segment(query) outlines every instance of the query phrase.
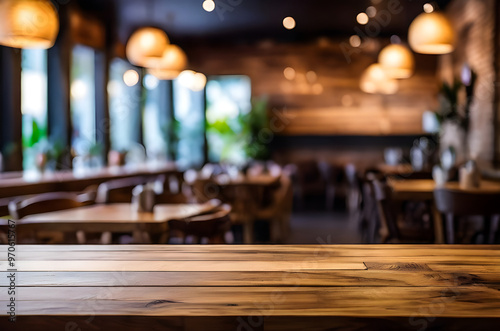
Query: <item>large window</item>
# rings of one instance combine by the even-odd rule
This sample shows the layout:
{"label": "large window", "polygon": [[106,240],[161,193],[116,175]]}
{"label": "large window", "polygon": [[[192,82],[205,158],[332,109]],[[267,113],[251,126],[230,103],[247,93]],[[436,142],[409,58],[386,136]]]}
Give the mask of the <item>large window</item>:
{"label": "large window", "polygon": [[173,134],[176,138],[177,142],[177,163],[181,168],[196,167],[203,165],[204,159],[204,153],[205,139],[204,135],[205,129],[205,117],[204,113],[205,109],[204,91],[193,91],[180,83],[177,79],[173,84],[174,94],[174,113],[175,121],[171,128]]}
{"label": "large window", "polygon": [[124,60],[116,58],[112,62],[110,68],[110,79],[108,86],[110,121],[110,131],[111,149],[115,151],[124,152],[128,152],[132,149],[137,148],[137,144],[140,140],[141,100],[141,76],[138,70]]}
{"label": "large window", "polygon": [[72,148],[77,155],[90,155],[94,153],[96,149],[96,145],[95,100],[95,52],[92,48],[80,45],[73,47],[72,55],[71,76],[71,114],[73,131],[72,138]]}
{"label": "large window", "polygon": [[172,157],[169,142],[170,130],[172,123],[171,114],[168,113],[168,106],[170,95],[168,95],[168,82],[159,80],[151,74],[146,74],[143,80],[145,103],[144,101],[143,124],[143,139],[149,160],[154,161],[163,162]]}
{"label": "large window", "polygon": [[208,83],[206,92],[207,100],[206,118],[207,122],[207,136],[209,156],[209,162],[219,162],[244,163],[247,159],[246,147],[249,141],[246,119],[252,108],[251,99],[251,82],[249,77],[245,76],[220,76],[211,78]]}
{"label": "large window", "polygon": [[35,49],[31,50],[22,50],[21,94],[22,126],[23,162],[23,168],[28,171],[36,168],[36,158],[37,154],[46,152],[47,148],[47,109],[48,105],[47,96],[47,87],[48,83],[47,72],[47,51]]}

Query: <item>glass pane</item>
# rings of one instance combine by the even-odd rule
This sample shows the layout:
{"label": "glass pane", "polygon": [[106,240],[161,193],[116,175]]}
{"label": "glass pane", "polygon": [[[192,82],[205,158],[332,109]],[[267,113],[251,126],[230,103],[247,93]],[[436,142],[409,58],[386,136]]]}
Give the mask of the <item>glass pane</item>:
{"label": "glass pane", "polygon": [[36,169],[35,158],[38,153],[46,152],[47,138],[47,87],[48,83],[47,72],[47,50],[42,50],[35,49],[31,50],[22,50],[21,94],[22,126],[23,162],[23,168],[27,170]]}
{"label": "glass pane", "polygon": [[110,68],[110,80],[108,83],[109,107],[110,117],[110,130],[111,150],[122,152],[127,152],[137,145],[140,140],[141,93],[140,76],[139,72],[125,60],[117,58],[112,61]]}
{"label": "glass pane", "polygon": [[246,133],[244,117],[252,110],[251,99],[251,82],[249,77],[245,76],[219,76],[217,77],[211,77],[207,85],[207,108],[206,112],[207,122],[207,137],[209,157],[209,162],[218,162],[243,163],[247,160],[246,152],[246,145],[248,141],[244,135]]}
{"label": "glass pane", "polygon": [[197,167],[203,165],[204,159],[204,149],[205,143],[204,139],[205,121],[204,116],[205,108],[204,91],[193,91],[186,87],[178,83],[178,81],[174,81],[174,114],[175,122],[171,129],[173,131],[173,136],[177,137],[177,162],[180,168]]}
{"label": "glass pane", "polygon": [[145,102],[143,116],[143,139],[149,160],[162,161],[166,161],[169,157],[168,135],[169,125],[171,124],[170,117],[168,113],[167,102],[168,82],[164,81],[160,81],[152,75],[146,74],[143,80]]}
{"label": "glass pane", "polygon": [[71,114],[73,130],[72,141],[72,148],[77,155],[86,155],[91,154],[96,143],[95,102],[95,51],[89,47],[78,45],[73,48],[72,56],[71,75]]}

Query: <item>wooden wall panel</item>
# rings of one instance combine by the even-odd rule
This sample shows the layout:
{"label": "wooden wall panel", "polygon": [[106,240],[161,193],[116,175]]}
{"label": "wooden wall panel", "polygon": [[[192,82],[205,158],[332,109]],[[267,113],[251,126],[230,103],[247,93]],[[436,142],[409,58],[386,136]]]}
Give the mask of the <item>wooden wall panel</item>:
{"label": "wooden wall panel", "polygon": [[[348,63],[340,48],[342,40],[326,42],[313,42],[305,44],[274,44],[267,42],[256,45],[243,45],[227,48],[199,46],[186,49],[192,68],[210,75],[229,74],[242,74],[250,76],[252,80],[253,96],[268,95],[272,106],[279,110],[285,109],[289,120],[284,131],[279,133],[286,135],[373,135],[418,134],[422,133],[421,120],[422,111],[437,108],[438,82],[436,72],[436,56],[417,56],[417,71],[413,77],[400,83],[400,91],[395,95],[386,96],[367,94],[359,90],[359,80],[362,73],[370,64],[375,62],[378,49],[353,55],[352,62]],[[283,71],[287,66],[296,70],[296,78],[291,81],[284,77]],[[317,79],[307,80],[308,71],[315,71]],[[385,45],[389,41],[382,41],[380,45]]]}

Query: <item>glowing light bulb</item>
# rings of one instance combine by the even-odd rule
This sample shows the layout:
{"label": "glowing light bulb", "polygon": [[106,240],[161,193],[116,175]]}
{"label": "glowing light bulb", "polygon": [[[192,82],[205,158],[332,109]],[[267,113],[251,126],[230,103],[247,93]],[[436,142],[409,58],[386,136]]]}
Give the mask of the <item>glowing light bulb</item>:
{"label": "glowing light bulb", "polygon": [[123,76],[123,80],[126,85],[130,87],[137,85],[138,81],[139,83],[139,77],[140,79],[138,72],[132,69],[127,71],[126,71]]}
{"label": "glowing light bulb", "polygon": [[425,4],[424,4],[423,8],[426,13],[432,13],[434,10],[434,6],[432,4],[428,3],[427,3]]}
{"label": "glowing light bulb", "polygon": [[205,0],[202,5],[204,10],[208,12],[212,12],[215,8],[215,2],[212,0]]}
{"label": "glowing light bulb", "polygon": [[366,25],[368,23],[369,19],[368,15],[367,14],[363,12],[358,14],[356,19],[358,23],[362,25]]}
{"label": "glowing light bulb", "polygon": [[296,23],[293,17],[286,17],[283,21],[283,25],[286,29],[291,30],[295,28],[296,24]]}

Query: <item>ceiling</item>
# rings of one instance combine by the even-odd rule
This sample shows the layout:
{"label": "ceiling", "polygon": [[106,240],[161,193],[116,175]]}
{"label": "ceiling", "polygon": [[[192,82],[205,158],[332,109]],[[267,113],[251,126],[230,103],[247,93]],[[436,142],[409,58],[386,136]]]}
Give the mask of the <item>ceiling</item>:
{"label": "ceiling", "polygon": [[[356,33],[356,27],[366,32],[366,26],[358,25],[355,19],[357,14],[373,4],[378,10],[378,16],[371,20],[376,20],[384,9],[386,14],[390,4],[403,7],[400,13],[385,15],[388,19],[382,24],[373,24],[374,36],[386,37],[395,34],[405,39],[408,28],[412,20],[422,11],[422,6],[429,0],[280,0],[216,0],[216,10],[210,13],[203,10],[202,6],[203,0],[78,0],[82,9],[100,13],[107,23],[115,38],[124,43],[136,28],[143,26],[156,26],[164,29],[175,43],[203,42],[234,43],[266,39],[294,41],[314,39],[320,37],[345,37]],[[293,16],[297,23],[296,29],[290,31],[283,28],[282,21],[287,16]],[[449,0],[434,1],[443,10]]]}

